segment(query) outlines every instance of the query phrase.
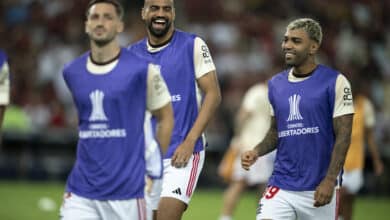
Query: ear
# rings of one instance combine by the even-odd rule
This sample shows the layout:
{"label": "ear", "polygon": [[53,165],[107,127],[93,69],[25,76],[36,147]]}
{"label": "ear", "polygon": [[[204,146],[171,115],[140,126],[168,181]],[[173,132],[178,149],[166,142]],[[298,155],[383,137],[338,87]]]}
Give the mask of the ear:
{"label": "ear", "polygon": [[313,41],[313,43],[311,45],[310,50],[310,54],[316,54],[319,48],[319,44],[318,43]]}
{"label": "ear", "polygon": [[118,24],[117,31],[118,33],[122,33],[124,30],[124,22],[122,21],[120,21],[119,26]]}

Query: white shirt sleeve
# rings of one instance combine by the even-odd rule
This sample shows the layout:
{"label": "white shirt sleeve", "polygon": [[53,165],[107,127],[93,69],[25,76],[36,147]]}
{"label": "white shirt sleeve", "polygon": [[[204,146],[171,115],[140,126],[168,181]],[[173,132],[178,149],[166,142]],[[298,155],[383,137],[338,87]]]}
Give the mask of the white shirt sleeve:
{"label": "white shirt sleeve", "polygon": [[364,110],[364,114],[365,126],[369,128],[375,127],[374,126],[376,121],[375,120],[375,114],[373,105],[369,99],[366,98],[365,97],[363,106]]}
{"label": "white shirt sleeve", "polygon": [[205,42],[200,38],[196,36],[194,43],[194,61],[195,75],[196,79],[200,78],[204,75],[216,69],[211,55],[209,51],[209,49]]}
{"label": "white shirt sleeve", "polygon": [[340,74],[339,74],[336,80],[335,91],[335,100],[334,107],[333,118],[344,115],[354,113],[353,100],[352,92],[351,87],[349,82],[344,75]]}
{"label": "white shirt sleeve", "polygon": [[255,111],[256,107],[257,107],[256,102],[257,100],[258,102],[258,90],[254,89],[256,87],[253,87],[248,90],[248,91],[244,96],[242,104],[243,109],[244,109],[249,112],[251,112]]}
{"label": "white shirt sleeve", "polygon": [[151,64],[150,63],[148,67],[147,86],[147,109],[151,111],[153,111],[163,107],[171,101],[171,96],[168,89],[166,84],[162,76],[161,77],[160,67],[159,65]]}
{"label": "white shirt sleeve", "polygon": [[0,67],[0,105],[8,105],[10,100],[9,95],[10,97],[10,86],[9,71],[9,67],[7,62],[3,62],[5,63]]}

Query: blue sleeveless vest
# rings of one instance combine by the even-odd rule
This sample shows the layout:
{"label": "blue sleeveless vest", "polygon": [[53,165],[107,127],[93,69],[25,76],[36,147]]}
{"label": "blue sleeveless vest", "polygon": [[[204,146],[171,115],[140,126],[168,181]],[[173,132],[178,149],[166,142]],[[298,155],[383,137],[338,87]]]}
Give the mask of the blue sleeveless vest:
{"label": "blue sleeveless vest", "polygon": [[144,187],[145,165],[144,155],[145,153],[144,132],[143,128],[146,108],[147,74],[148,63],[134,55],[126,49],[122,49],[117,66],[109,73],[100,75],[92,74],[87,70],[86,66],[89,53],[83,55],[66,66],[63,71],[64,79],[72,94],[78,112],[79,122],[79,139],[77,149],[77,159],[67,181],[67,190],[84,197],[92,199],[105,200],[116,200],[136,198],[143,198]]}
{"label": "blue sleeveless vest", "polygon": [[272,176],[270,177],[269,184],[287,190],[297,191],[310,190],[314,190],[325,176],[331,159],[335,138],[333,127],[333,115],[335,99],[335,86],[337,77],[339,73],[332,69],[322,65],[318,65],[313,74],[306,80],[299,82],[290,82],[288,79],[289,70],[284,71],[273,77],[269,82],[269,98],[274,110],[278,133],[277,155]]}
{"label": "blue sleeveless vest", "polygon": [[[133,51],[144,58],[161,65],[161,72],[167,85],[172,97],[172,104],[174,113],[175,123],[169,148],[164,158],[170,158],[173,154],[178,146],[182,143],[192,127],[198,115],[198,108],[196,96],[196,80],[194,66],[194,40],[197,36],[177,30],[175,30],[172,38],[167,47],[158,52],[152,53],[147,50],[147,39],[144,39],[130,46],[129,50]],[[195,145],[194,152],[198,152],[204,149],[204,144],[202,138],[199,138]]]}

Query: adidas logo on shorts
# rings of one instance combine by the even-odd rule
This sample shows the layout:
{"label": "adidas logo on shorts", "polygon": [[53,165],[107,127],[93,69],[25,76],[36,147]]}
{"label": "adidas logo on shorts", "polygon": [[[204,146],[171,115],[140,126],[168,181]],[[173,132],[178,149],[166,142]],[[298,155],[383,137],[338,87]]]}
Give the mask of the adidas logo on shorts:
{"label": "adidas logo on shorts", "polygon": [[175,194],[181,195],[181,191],[180,187],[176,189],[171,192]]}
{"label": "adidas logo on shorts", "polygon": [[261,212],[261,211],[263,204],[259,203],[258,208],[257,206],[256,213],[257,215],[262,213]]}

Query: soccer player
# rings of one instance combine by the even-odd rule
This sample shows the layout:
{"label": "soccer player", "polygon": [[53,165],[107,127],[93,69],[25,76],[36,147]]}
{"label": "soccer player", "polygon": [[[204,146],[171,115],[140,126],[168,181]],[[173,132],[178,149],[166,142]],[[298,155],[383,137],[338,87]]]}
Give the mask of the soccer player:
{"label": "soccer player", "polygon": [[222,210],[220,220],[231,220],[235,208],[239,200],[240,195],[246,187],[255,185],[258,186],[260,193],[264,191],[267,182],[272,172],[275,154],[273,153],[268,154],[259,158],[249,171],[244,170],[241,166],[240,161],[240,154],[248,150],[263,139],[267,132],[270,126],[271,117],[270,115],[267,96],[268,94],[267,83],[258,83],[251,87],[246,93],[236,118],[236,126],[235,130],[236,134],[231,143],[230,147],[234,148],[237,153],[236,159],[233,163],[231,180],[228,187],[224,193]]}
{"label": "soccer player", "polygon": [[67,180],[66,191],[60,213],[63,220],[88,219],[100,219],[104,220],[121,219],[145,219],[144,189],[145,183],[145,152],[144,123],[146,110],[150,111],[158,120],[157,139],[164,152],[169,144],[174,121],[169,92],[159,70],[159,66],[151,64],[124,48],[120,48],[116,36],[124,29],[122,20],[123,12],[122,6],[115,0],[93,0],[88,5],[86,15],[85,30],[89,37],[91,50],[65,66],[63,73],[64,79],[72,94],[78,112],[79,122],[79,137],[76,162]]}
{"label": "soccer player", "polygon": [[352,84],[354,89],[354,105],[355,111],[352,130],[351,143],[345,160],[343,178],[340,197],[340,219],[347,220],[352,220],[353,207],[356,195],[363,185],[363,172],[365,155],[364,152],[364,146],[366,142],[373,164],[375,175],[380,176],[383,172],[384,166],[379,154],[378,148],[376,144],[373,132],[373,129],[375,125],[375,114],[372,102],[361,92],[361,87],[358,82],[356,85]]}
{"label": "soccer player", "polygon": [[147,59],[152,59],[161,66],[161,71],[172,97],[172,103],[174,112],[175,124],[171,142],[167,152],[164,156],[164,168],[162,192],[157,215],[157,220],[177,220],[181,218],[193,194],[204,162],[206,142],[203,133],[209,121],[220,102],[221,97],[214,64],[207,46],[203,40],[196,36],[174,28],[175,13],[174,0],[145,0],[141,15],[147,27],[147,37],[128,48]]}
{"label": "soccer player", "polygon": [[282,44],[285,61],[289,68],[274,76],[268,83],[272,119],[270,129],[263,141],[256,145],[253,149],[242,154],[242,167],[247,170],[259,157],[277,148],[273,172],[269,180],[269,187],[260,200],[257,212],[257,220],[272,219],[294,219],[307,220],[312,219],[323,220],[336,219],[336,196],[333,196],[340,172],[342,170],[345,158],[350,142],[353,115],[354,111],[351,89],[348,80],[339,72],[331,68],[316,62],[315,57],[322,42],[322,31],[319,23],[309,18],[303,18],[292,21],[287,27]]}
{"label": "soccer player", "polygon": [[7,56],[5,52],[4,51],[0,49],[0,127],[1,127],[3,120],[6,108],[6,107],[9,103],[10,98],[9,97],[10,90],[9,67],[7,60]]}

